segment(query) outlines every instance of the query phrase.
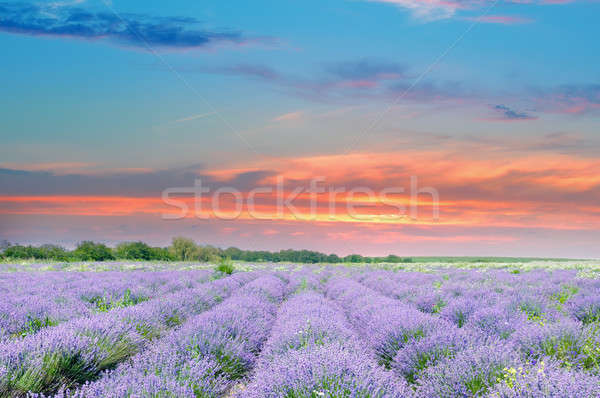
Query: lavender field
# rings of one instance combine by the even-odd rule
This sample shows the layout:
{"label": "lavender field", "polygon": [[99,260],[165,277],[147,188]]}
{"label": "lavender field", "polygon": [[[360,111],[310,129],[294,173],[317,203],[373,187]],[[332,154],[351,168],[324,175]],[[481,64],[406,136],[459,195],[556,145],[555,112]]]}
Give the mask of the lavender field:
{"label": "lavender field", "polygon": [[434,265],[418,269],[387,269],[358,266],[245,265],[231,275],[221,274],[206,266],[92,264],[76,271],[41,264],[24,266],[0,265],[0,397],[291,397],[600,397],[600,281],[593,273],[558,266],[541,268],[481,267],[470,269]]}

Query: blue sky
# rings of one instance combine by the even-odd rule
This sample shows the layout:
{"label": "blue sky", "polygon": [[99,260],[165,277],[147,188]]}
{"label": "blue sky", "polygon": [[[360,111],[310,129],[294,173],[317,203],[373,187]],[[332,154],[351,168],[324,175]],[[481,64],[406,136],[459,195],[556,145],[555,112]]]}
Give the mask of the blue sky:
{"label": "blue sky", "polygon": [[[459,211],[449,213],[447,235],[475,236],[467,228],[489,228],[492,252],[510,250],[513,241],[528,243],[518,228],[533,218],[541,236],[564,226],[557,214],[573,220],[579,235],[570,238],[564,247],[583,236],[598,237],[600,215],[596,206],[600,183],[594,175],[599,160],[600,54],[598,42],[600,5],[597,1],[433,1],[411,0],[365,1],[266,1],[244,2],[84,1],[0,2],[0,87],[0,139],[0,197],[32,195],[26,184],[48,187],[32,193],[46,198],[57,178],[67,195],[86,196],[95,178],[114,179],[111,196],[144,196],[169,186],[169,180],[133,191],[122,186],[123,181],[146,181],[155,176],[174,175],[190,168],[204,175],[266,170],[274,174],[291,175],[285,164],[311,159],[309,164],[350,154],[367,154],[380,162],[373,170],[390,168],[389,159],[429,159],[424,163],[394,164],[445,190],[452,201],[463,201]],[[10,228],[0,228],[0,237],[31,242],[31,219],[54,214],[50,203],[46,209],[28,205],[32,198],[6,200],[0,211]],[[66,207],[62,232],[48,233],[68,244],[82,236],[71,229],[73,217],[84,220],[87,213]],[[490,209],[497,200],[528,205],[524,214]],[[465,243],[450,242],[444,250],[478,254],[476,238]],[[363,249],[368,252],[395,250],[398,241],[390,238],[385,245],[377,242]],[[438,171],[446,160],[452,160],[452,173],[442,180]],[[592,245],[577,249],[582,255],[597,256]],[[438,236],[437,232],[420,243],[424,251]],[[144,233],[136,232],[118,239],[145,239]],[[341,160],[330,173],[343,179]],[[269,237],[250,243],[258,247],[269,247]],[[529,254],[539,255],[552,243],[541,244]],[[297,246],[293,234],[278,245]],[[338,250],[339,242],[333,240],[322,249]],[[125,213],[117,225],[134,223]],[[464,204],[470,199],[480,204],[478,210]],[[572,206],[572,195],[584,199]],[[156,215],[144,213],[150,224]],[[106,231],[105,241],[117,240]],[[227,237],[210,243],[227,244]],[[15,174],[24,179],[22,184],[15,183]],[[17,201],[24,210],[12,210]],[[267,226],[277,231],[276,220]],[[170,237],[154,238],[158,244]],[[247,232],[240,221],[240,235]],[[353,175],[351,164],[345,177]]]}

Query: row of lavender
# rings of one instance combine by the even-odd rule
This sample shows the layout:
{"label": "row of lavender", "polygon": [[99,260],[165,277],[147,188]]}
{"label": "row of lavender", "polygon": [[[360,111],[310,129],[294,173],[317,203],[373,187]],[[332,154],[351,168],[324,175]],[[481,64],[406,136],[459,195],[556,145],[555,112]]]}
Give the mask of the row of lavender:
{"label": "row of lavender", "polygon": [[44,327],[52,326],[71,319],[90,316],[96,313],[137,304],[144,301],[183,289],[196,287],[210,279],[213,273],[206,270],[200,271],[172,272],[133,272],[125,275],[119,272],[57,272],[11,273],[0,274],[0,340],[33,334]]}
{"label": "row of lavender", "polygon": [[280,309],[273,331],[261,355],[254,375],[247,387],[241,390],[236,396],[244,398],[281,397],[380,397],[387,396],[401,397],[411,393],[406,383],[377,365],[374,357],[365,349],[360,338],[352,329],[340,307],[315,291],[304,291],[285,302]]}

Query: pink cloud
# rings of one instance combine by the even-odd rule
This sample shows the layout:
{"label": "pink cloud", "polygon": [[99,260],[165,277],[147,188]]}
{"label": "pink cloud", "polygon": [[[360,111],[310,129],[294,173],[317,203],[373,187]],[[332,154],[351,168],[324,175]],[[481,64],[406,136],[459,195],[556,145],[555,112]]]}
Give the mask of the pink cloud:
{"label": "pink cloud", "polygon": [[303,116],[303,112],[301,111],[294,111],[296,112],[291,112],[280,115],[272,119],[273,121],[278,122],[292,121],[301,119]]}

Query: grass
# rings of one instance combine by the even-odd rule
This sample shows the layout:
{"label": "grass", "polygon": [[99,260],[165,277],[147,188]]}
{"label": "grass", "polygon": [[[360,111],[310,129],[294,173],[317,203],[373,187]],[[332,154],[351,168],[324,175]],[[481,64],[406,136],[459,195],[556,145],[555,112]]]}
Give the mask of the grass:
{"label": "grass", "polygon": [[235,271],[235,267],[232,260],[228,258],[224,259],[220,259],[218,263],[215,268],[216,271],[225,275],[230,275]]}
{"label": "grass", "polygon": [[600,332],[600,327],[594,324],[583,336],[574,336],[570,334],[550,338],[542,342],[541,347],[541,351],[543,355],[555,358],[563,366],[567,368],[580,368],[597,373],[600,371],[600,345],[597,339]]}
{"label": "grass", "polygon": [[28,315],[28,319],[26,324],[24,328],[19,332],[15,333],[12,337],[23,337],[34,334],[46,327],[58,325],[57,321],[53,320],[48,317],[40,318],[33,317]]}
{"label": "grass", "polygon": [[121,298],[116,300],[112,298],[108,298],[104,296],[95,296],[86,300],[95,305],[97,312],[106,312],[118,308],[123,308],[135,305],[141,302],[149,300],[147,297],[133,297],[130,289],[127,289],[124,294]]}

